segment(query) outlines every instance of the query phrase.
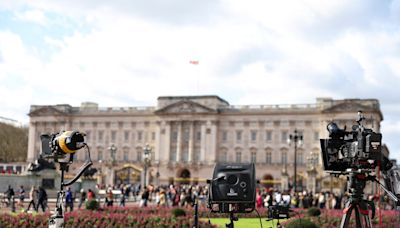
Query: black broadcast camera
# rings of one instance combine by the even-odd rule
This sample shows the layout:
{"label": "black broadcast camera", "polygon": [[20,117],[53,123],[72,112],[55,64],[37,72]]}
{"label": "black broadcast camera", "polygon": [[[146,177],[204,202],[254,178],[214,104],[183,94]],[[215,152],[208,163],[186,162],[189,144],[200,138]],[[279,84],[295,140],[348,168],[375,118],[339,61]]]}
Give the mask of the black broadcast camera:
{"label": "black broadcast camera", "polygon": [[292,212],[292,210],[290,210],[289,206],[281,205],[273,205],[268,207],[268,211],[267,216],[268,220],[277,219],[289,219],[290,217],[289,211],[290,212]]}
{"label": "black broadcast camera", "polygon": [[209,199],[209,207],[212,212],[221,213],[251,213],[255,208],[256,187],[255,172],[255,168],[254,163],[243,164],[233,163],[217,163],[214,170],[213,179],[206,181],[210,184]]}
{"label": "black broadcast camera", "polygon": [[374,169],[380,161],[383,169],[389,169],[391,168],[386,166],[390,165],[387,156],[383,155],[381,150],[382,146],[382,134],[374,132],[372,129],[365,128],[361,123],[365,119],[360,110],[359,113],[359,117],[357,121],[358,125],[354,125],[351,131],[346,131],[346,128],[340,129],[336,123],[332,122],[327,125],[327,129],[329,133],[329,139],[320,139],[321,149],[323,161],[324,169],[328,171],[344,171],[349,168],[364,169]]}

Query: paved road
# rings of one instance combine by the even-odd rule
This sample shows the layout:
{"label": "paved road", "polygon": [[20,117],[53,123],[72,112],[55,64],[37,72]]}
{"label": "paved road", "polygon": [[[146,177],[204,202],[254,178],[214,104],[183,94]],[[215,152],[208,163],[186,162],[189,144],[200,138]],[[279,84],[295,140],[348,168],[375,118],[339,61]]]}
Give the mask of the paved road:
{"label": "paved road", "polygon": [[[55,208],[56,204],[56,200],[54,199],[50,199],[48,203],[48,208],[46,209],[47,213],[49,211],[53,212]],[[27,207],[29,203],[30,202],[25,201],[22,208],[17,202],[16,205],[16,212],[24,212],[24,211]],[[11,208],[6,206],[4,203],[1,203],[0,206],[0,213],[7,213],[11,212]],[[138,206],[140,202],[128,201],[126,202],[126,206]],[[74,210],[78,209],[79,202],[77,200],[74,204]],[[34,210],[31,206],[30,211],[28,211],[28,213],[32,213]],[[118,201],[114,201],[114,205],[117,206],[119,202]],[[39,209],[39,213],[42,213],[42,209],[40,207]],[[102,207],[104,205],[104,201],[102,201],[101,204]],[[81,207],[84,208],[84,206]]]}

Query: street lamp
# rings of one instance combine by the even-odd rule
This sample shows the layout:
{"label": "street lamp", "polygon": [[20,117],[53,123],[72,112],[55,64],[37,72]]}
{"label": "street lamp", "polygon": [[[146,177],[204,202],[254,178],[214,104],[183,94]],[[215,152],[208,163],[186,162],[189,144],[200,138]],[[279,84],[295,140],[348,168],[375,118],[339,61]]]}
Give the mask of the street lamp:
{"label": "street lamp", "polygon": [[289,145],[291,145],[292,141],[294,144],[294,192],[297,192],[297,178],[296,180],[297,174],[297,147],[302,145],[303,143],[303,136],[298,133],[297,129],[295,129],[294,134],[290,134],[288,140],[287,140]]}
{"label": "street lamp", "polygon": [[151,161],[151,149],[147,143],[145,147],[143,150],[144,168],[144,188],[146,187],[146,183],[147,171],[148,167],[152,164],[150,163]]}

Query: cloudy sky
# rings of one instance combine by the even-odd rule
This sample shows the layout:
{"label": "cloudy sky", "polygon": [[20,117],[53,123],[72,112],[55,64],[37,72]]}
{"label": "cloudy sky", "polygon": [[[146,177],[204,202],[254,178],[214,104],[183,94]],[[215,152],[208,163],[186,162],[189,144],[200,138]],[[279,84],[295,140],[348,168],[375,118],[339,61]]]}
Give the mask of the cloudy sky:
{"label": "cloudy sky", "polygon": [[[400,0],[295,0],[291,1],[219,0],[190,1],[186,0],[154,0],[142,1],[120,0],[68,0],[63,1],[41,0],[29,0],[0,1],[0,116],[16,119],[25,123],[29,121],[27,115],[30,104],[51,104],[66,103],[77,106],[83,101],[92,101],[104,106],[154,106],[159,95],[194,95],[216,94],[233,104],[277,104],[314,103],[316,97],[349,98],[379,98],[384,116],[382,130],[384,139],[395,158],[400,158]],[[188,64],[192,60],[200,61],[198,65]]]}

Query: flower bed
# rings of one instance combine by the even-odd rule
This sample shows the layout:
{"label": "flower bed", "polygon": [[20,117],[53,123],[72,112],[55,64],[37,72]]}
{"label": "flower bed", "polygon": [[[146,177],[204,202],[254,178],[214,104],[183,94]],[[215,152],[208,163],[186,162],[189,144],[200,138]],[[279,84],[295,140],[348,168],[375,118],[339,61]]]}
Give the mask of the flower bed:
{"label": "flower bed", "polygon": [[[99,211],[81,210],[66,213],[65,218],[66,227],[188,227],[192,227],[194,219],[194,213],[193,209],[184,209],[186,215],[174,217],[172,211],[175,208],[159,207],[148,207],[146,208],[132,207],[121,208],[116,207],[112,208],[107,208]],[[0,214],[0,221],[1,227],[47,227],[48,223],[49,213],[43,214],[34,214],[21,213],[16,215],[8,214]],[[343,212],[340,210],[321,210],[321,215],[314,217],[307,216],[306,210],[296,209],[296,215],[292,215],[292,218],[282,224],[286,224],[292,220],[303,218],[309,219],[319,227],[339,227]],[[382,221],[383,227],[396,227],[398,223],[399,214],[394,211],[382,211]],[[257,212],[245,214],[237,214],[241,218],[257,218]],[[210,218],[229,218],[228,214],[211,213]],[[199,218],[207,218],[209,210],[204,208],[199,211]],[[217,227],[201,220],[200,227]],[[262,208],[259,211],[262,218],[266,218],[267,213],[266,209]],[[375,224],[379,224],[379,213],[377,212],[375,218],[371,221]],[[355,226],[353,218],[349,226]]]}
{"label": "flower bed", "polygon": [[[186,215],[174,217],[171,212],[171,208],[154,208],[156,207],[142,208],[133,207],[131,208],[111,208],[100,211],[79,210],[65,214],[65,227],[147,227],[151,228],[156,227],[192,227],[194,219],[193,216],[192,211],[187,211]],[[1,227],[47,227],[48,223],[49,214],[37,214],[35,215],[22,213],[17,215],[5,214],[0,214],[0,221]],[[217,227],[204,222],[200,222],[200,227]]]}
{"label": "flower bed", "polygon": [[[324,209],[326,210],[321,210],[321,216],[310,216],[306,215],[305,211],[301,211],[298,215],[293,217],[287,221],[283,222],[282,225],[285,225],[289,223],[293,220],[303,219],[304,218],[309,220],[316,224],[317,226],[322,228],[339,227],[343,213],[343,210],[328,210]],[[395,211],[390,211],[382,210],[382,227],[398,227],[399,219],[399,213]],[[372,218],[372,223],[376,225],[380,222],[379,218],[379,214],[377,210],[374,220]],[[354,215],[354,210],[352,214],[352,218],[350,221],[349,227],[356,227]],[[370,215],[371,217],[371,212]]]}

